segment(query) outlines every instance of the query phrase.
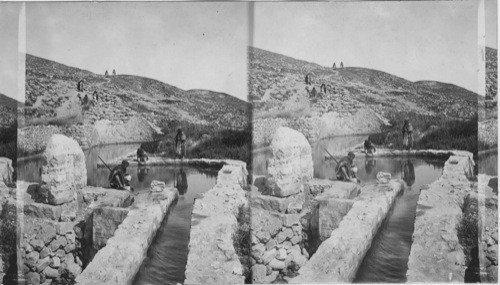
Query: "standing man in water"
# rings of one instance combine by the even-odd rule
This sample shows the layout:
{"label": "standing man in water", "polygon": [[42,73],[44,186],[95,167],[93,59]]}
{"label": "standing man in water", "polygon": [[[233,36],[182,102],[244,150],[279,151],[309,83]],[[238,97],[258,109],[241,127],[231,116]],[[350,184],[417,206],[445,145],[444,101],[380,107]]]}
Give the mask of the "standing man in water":
{"label": "standing man in water", "polygon": [[352,182],[358,183],[356,182],[358,182],[355,176],[355,166],[353,165],[353,161],[355,157],[355,155],[353,152],[349,152],[347,156],[343,157],[337,164],[335,168],[336,178],[341,181]]}
{"label": "standing man in water", "polygon": [[405,149],[410,150],[413,148],[413,128],[410,122],[409,123],[409,119],[405,119],[404,124],[402,131],[403,137],[403,145]]}
{"label": "standing man in water", "polygon": [[181,128],[178,128],[177,133],[175,137],[175,142],[176,152],[178,157],[183,158],[186,156],[186,148],[185,144],[186,140],[187,139],[185,134],[184,133]]}
{"label": "standing man in water", "polygon": [[125,177],[126,175],[127,168],[129,164],[127,160],[123,160],[121,164],[113,168],[108,178],[110,185],[111,188],[121,190],[128,190],[127,187],[127,181]]}
{"label": "standing man in water", "polygon": [[148,157],[143,148],[142,143],[137,150],[137,160],[140,166],[141,165],[145,165],[147,160],[148,160]]}

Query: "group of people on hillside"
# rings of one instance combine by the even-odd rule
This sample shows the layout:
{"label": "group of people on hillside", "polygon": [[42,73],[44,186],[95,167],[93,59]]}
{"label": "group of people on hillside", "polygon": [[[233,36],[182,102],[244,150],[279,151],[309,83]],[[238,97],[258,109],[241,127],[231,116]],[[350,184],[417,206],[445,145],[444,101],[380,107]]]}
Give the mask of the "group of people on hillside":
{"label": "group of people on hillside", "polygon": [[[108,178],[110,187],[114,189],[134,191],[133,190],[130,185],[131,177],[127,172],[127,167],[129,166],[129,162],[127,160],[123,160],[120,165],[117,166],[110,170],[110,173]],[[182,159],[186,157],[186,145],[187,137],[181,128],[179,128],[174,139],[175,141],[175,152],[177,157]],[[140,167],[145,166],[149,158],[145,150],[143,145],[141,144],[137,150],[136,154],[136,158]],[[186,175],[182,167],[177,180],[177,185],[182,188],[178,191],[184,190],[184,194],[187,188],[187,184]],[[141,169],[145,171],[138,172],[139,179],[144,178],[145,173],[147,173],[147,170]]]}
{"label": "group of people on hillside", "polygon": [[[353,182],[357,183],[360,181],[356,178],[357,172],[357,168],[354,163],[355,154],[351,151],[336,164],[335,171],[335,176],[337,180],[344,181]],[[408,150],[411,150],[413,147],[413,127],[409,120],[405,119],[402,130],[403,140],[403,147]],[[403,169],[404,177],[407,184],[414,184],[410,181],[414,180],[414,175],[413,166],[409,160],[405,165]],[[363,145],[364,151],[367,157],[372,157],[376,151],[376,149],[370,139],[366,139]],[[372,166],[371,161],[367,164],[370,168]]]}

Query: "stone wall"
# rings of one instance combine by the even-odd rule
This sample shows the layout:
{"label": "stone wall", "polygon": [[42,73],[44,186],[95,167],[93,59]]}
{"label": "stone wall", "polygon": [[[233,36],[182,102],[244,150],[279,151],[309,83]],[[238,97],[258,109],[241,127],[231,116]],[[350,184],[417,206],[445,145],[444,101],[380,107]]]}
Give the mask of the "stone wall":
{"label": "stone wall", "polygon": [[[86,284],[90,285],[97,284],[132,284],[133,281],[147,253],[147,251],[156,233],[173,202],[177,199],[178,193],[175,188],[164,187],[161,191],[149,191],[143,192],[136,196],[134,206],[129,208],[128,213],[123,221],[119,224],[111,238],[107,239],[103,248],[97,252],[92,261],[79,276],[75,279],[76,284]],[[107,209],[109,215],[116,215],[114,220],[103,221],[106,223],[113,223],[112,228],[122,218],[124,213],[120,211]]]}
{"label": "stone wall", "polygon": [[216,185],[205,193],[201,198],[195,200],[191,220],[191,228],[188,257],[185,274],[186,278],[184,284],[244,284],[246,276],[244,268],[237,253],[237,246],[244,247],[248,245],[235,245],[234,237],[239,225],[237,218],[241,208],[248,205],[245,188],[246,188],[247,175],[245,163],[240,162],[233,164],[227,164],[219,171]]}
{"label": "stone wall", "polygon": [[479,256],[480,278],[481,282],[486,283],[498,283],[498,193],[497,184],[498,178],[485,175],[479,175],[478,183],[479,195],[479,211],[478,215],[479,223]]}
{"label": "stone wall", "polygon": [[465,197],[470,193],[477,191],[475,184],[467,178],[471,176],[474,163],[472,159],[472,154],[467,152],[454,152],[445,163],[442,176],[421,192],[417,204],[415,225],[411,250],[408,263],[407,282],[464,282],[466,266],[464,253],[457,235],[457,229],[462,217],[462,207]]}
{"label": "stone wall", "polygon": [[[324,214],[331,216],[340,216],[346,211],[342,208],[351,208],[338,224],[338,227],[331,232],[329,237],[320,244],[316,252],[310,259],[298,272],[298,276],[289,280],[289,283],[299,284],[304,283],[345,283],[352,282],[362,261],[371,244],[374,237],[398,194],[403,188],[403,182],[391,180],[389,184],[381,185],[368,185],[362,188],[360,195],[352,200],[335,198],[331,201],[341,205],[341,207],[330,207],[332,212],[328,211]],[[335,228],[330,222],[326,224],[326,229]]]}

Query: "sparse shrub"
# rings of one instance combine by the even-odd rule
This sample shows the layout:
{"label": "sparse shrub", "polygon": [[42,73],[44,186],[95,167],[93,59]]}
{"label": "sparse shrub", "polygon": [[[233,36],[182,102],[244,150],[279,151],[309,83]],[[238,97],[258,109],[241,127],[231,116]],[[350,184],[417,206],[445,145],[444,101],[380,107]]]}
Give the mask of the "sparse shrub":
{"label": "sparse shrub", "polygon": [[462,207],[462,219],[460,223],[457,228],[457,234],[459,241],[463,248],[466,258],[466,264],[470,263],[472,258],[471,254],[474,247],[478,247],[478,201],[476,197],[467,196]]}
{"label": "sparse shrub", "polygon": [[250,207],[240,206],[237,218],[238,223],[238,227],[236,231],[233,235],[233,245],[241,263],[243,268],[243,274],[245,277],[245,283],[249,285],[252,281],[251,266],[252,266],[251,257],[251,212]]}

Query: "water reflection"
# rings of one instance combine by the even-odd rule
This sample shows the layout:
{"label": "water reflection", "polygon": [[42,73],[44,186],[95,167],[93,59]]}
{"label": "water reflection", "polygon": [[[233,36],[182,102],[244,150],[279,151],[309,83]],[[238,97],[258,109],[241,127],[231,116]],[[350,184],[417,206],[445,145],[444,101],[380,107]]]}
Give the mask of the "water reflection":
{"label": "water reflection", "polygon": [[374,169],[376,166],[376,159],[372,157],[366,157],[365,162],[365,172],[369,175],[371,175],[373,173]]}
{"label": "water reflection", "polygon": [[181,167],[178,173],[176,173],[176,183],[175,187],[178,189],[179,193],[179,195],[183,195],[187,192],[188,186],[188,184],[186,174],[183,168]]}
{"label": "water reflection", "polygon": [[138,181],[140,182],[144,182],[149,171],[149,170],[150,169],[145,166],[138,166],[137,177]]}
{"label": "water reflection", "polygon": [[170,212],[163,222],[153,242],[148,251],[147,257],[143,263],[133,284],[172,284],[183,283],[185,278],[184,272],[187,261],[188,249],[190,236],[191,216],[193,204],[196,197],[213,187],[216,183],[217,171],[212,169],[206,169],[202,170],[186,168],[174,168],[169,170],[175,178],[168,182],[166,186],[177,186],[179,191],[180,196],[175,206],[171,207]]}
{"label": "water reflection", "polygon": [[415,182],[415,174],[414,167],[410,159],[409,159],[403,164],[402,169],[402,178],[405,182],[407,186],[411,187]]}

